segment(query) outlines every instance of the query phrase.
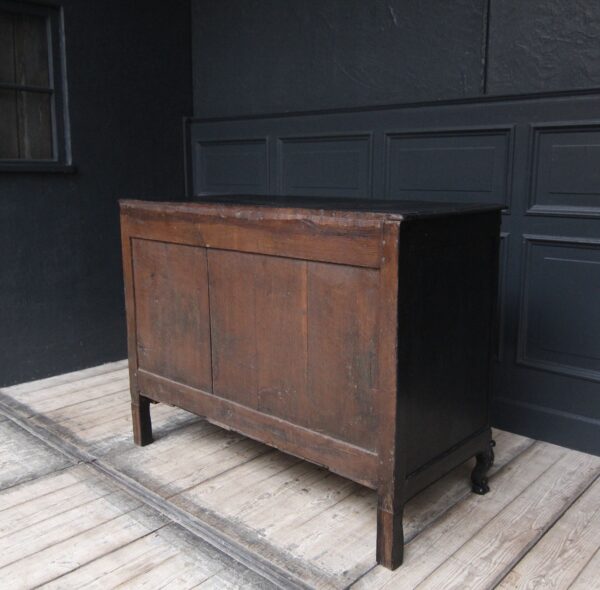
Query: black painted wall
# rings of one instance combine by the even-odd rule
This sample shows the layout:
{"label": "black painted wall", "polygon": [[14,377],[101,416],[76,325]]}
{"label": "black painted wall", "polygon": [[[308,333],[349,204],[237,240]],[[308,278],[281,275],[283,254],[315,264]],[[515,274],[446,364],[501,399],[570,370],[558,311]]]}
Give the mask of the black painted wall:
{"label": "black painted wall", "polygon": [[117,199],[121,197],[165,198],[180,195],[183,189],[182,117],[192,113],[189,1],[137,3],[132,0],[106,0],[91,2],[68,0],[64,2],[69,107],[74,173],[26,173],[0,172],[0,386],[126,357],[124,315]]}
{"label": "black painted wall", "polygon": [[194,117],[188,125],[188,187],[191,194],[230,192],[397,198],[504,203],[498,324],[493,423],[499,427],[600,455],[600,138],[600,4],[594,0],[461,0],[456,2],[403,0],[331,0],[299,2],[224,0],[218,3],[192,0],[193,30]]}
{"label": "black painted wall", "polygon": [[287,2],[279,0],[192,0],[193,36],[194,114],[198,117],[232,116],[468,98],[491,94],[518,94],[600,87],[600,4],[594,0],[360,0],[314,0],[303,2]]}
{"label": "black painted wall", "polygon": [[[189,125],[189,189],[228,192],[252,185],[269,192],[341,193],[352,187],[354,196],[394,196],[417,192],[420,198],[500,200],[511,206],[504,219],[503,265],[495,421],[500,426],[600,454],[600,313],[597,306],[600,262],[600,180],[596,166],[600,132],[600,7],[596,0],[370,0],[313,0],[301,3],[276,0],[190,0],[170,2],[96,1],[64,0],[64,11],[74,174],[0,173],[0,386],[125,357],[125,335],[117,201],[118,197],[178,198],[184,190],[181,118],[191,114],[204,119]],[[323,114],[323,110],[365,107],[352,112]],[[312,117],[284,115],[315,110]],[[370,107],[394,104],[396,108],[379,110]]]}
{"label": "black painted wall", "polygon": [[600,86],[600,4],[594,0],[491,0],[490,10],[487,79],[487,92],[491,94],[516,94],[568,90]]}
{"label": "black painted wall", "polygon": [[342,107],[476,95],[482,90],[482,50],[485,32],[485,2],[478,0],[430,0],[426,2],[399,0],[329,0],[301,2],[287,2],[279,0],[222,0],[218,2],[197,0],[193,2],[194,45],[195,115],[200,116],[232,115]]}

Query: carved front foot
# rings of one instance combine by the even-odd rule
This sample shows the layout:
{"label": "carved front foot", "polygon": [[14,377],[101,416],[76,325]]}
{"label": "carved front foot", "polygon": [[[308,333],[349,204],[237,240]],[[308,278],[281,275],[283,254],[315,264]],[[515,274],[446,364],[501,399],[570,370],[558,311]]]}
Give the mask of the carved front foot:
{"label": "carved front foot", "polygon": [[482,495],[487,493],[490,491],[488,483],[487,474],[488,471],[494,463],[494,453],[493,448],[495,445],[495,441],[491,440],[489,446],[489,448],[485,451],[476,455],[476,464],[471,474],[472,488],[472,492]]}

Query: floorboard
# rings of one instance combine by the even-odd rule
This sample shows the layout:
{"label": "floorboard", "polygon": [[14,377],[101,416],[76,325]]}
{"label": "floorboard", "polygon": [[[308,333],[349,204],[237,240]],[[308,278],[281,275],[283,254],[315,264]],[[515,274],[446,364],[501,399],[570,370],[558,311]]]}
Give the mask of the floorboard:
{"label": "floorboard", "polygon": [[46,445],[27,435],[9,419],[0,423],[0,489],[9,488],[21,482],[67,467],[71,462],[57,451],[49,451]]}
{"label": "floorboard", "polygon": [[600,579],[600,548],[598,548],[593,556],[579,573],[573,582],[569,587],[569,590],[589,590],[598,586],[598,583]]}
{"label": "floorboard", "polygon": [[45,390],[50,390],[55,386],[75,382],[80,383],[91,377],[102,375],[109,375],[118,371],[122,374],[124,369],[126,371],[128,364],[126,360],[122,360],[82,370],[24,383],[4,388],[2,390],[11,395],[20,395]]}
{"label": "floorboard", "polygon": [[[10,420],[0,414],[0,575],[18,587],[72,588],[157,587],[208,589],[270,587],[266,581],[192,534],[200,524],[254,559],[288,575],[297,586],[322,589],[485,588],[586,588],[600,577],[599,536],[600,458],[496,430],[496,461],[490,473],[491,492],[485,496],[472,495],[468,480],[473,461],[462,465],[412,499],[405,508],[405,564],[393,573],[374,564],[376,497],[372,491],[318,467],[211,424],[184,411],[160,404],[151,406],[155,443],[143,448],[133,446],[126,365],[125,361],[3,389],[0,400]],[[77,464],[21,429],[13,420],[28,424],[40,435],[80,451],[84,461],[92,461],[96,468]],[[109,480],[115,477],[137,491],[135,500]],[[186,530],[145,505],[149,503],[187,525]]]}
{"label": "floorboard", "polygon": [[[274,588],[270,583],[132,497],[89,465],[52,462],[57,452],[9,421],[3,421],[12,428],[2,431],[3,453],[20,446],[26,453],[34,451],[35,461],[31,462],[25,476],[16,482],[13,471],[0,470],[0,545],[0,587],[18,590],[42,587],[60,589],[98,588],[104,590],[122,585],[128,588],[191,588],[212,580],[218,581],[217,587],[241,587],[251,589],[265,589]],[[49,466],[57,468],[49,473]]]}
{"label": "floorboard", "polygon": [[589,485],[598,475],[600,468],[600,459],[579,453],[574,456],[570,454],[558,461],[472,537],[427,579],[420,588],[439,588],[441,583],[447,589],[491,588],[495,586],[511,568],[542,536],[571,504]]}
{"label": "floorboard", "polygon": [[[597,552],[600,545],[600,480],[596,480],[532,548],[502,581],[498,586],[499,590],[511,590],[533,588],[562,589],[570,586]],[[595,583],[600,586],[600,580],[597,576]]]}

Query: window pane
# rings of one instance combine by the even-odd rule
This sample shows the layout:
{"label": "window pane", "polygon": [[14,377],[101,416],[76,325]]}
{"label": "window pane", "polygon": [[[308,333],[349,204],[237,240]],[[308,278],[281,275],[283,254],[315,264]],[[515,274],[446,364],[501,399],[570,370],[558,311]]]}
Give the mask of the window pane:
{"label": "window pane", "polygon": [[15,43],[16,81],[20,84],[47,87],[49,83],[49,68],[48,45],[47,18],[34,15],[20,14],[15,17]]}
{"label": "window pane", "polygon": [[[54,81],[52,70],[53,49],[51,44],[52,32],[61,24],[56,20],[59,10],[54,7],[20,1],[0,0],[0,169],[3,161],[18,160],[24,163],[28,161],[56,161],[63,150],[60,145],[61,135],[55,136],[55,108],[62,108],[62,99],[59,87],[57,95],[52,88]],[[59,55],[57,75],[61,74],[60,59]],[[1,86],[10,84],[11,88]],[[32,86],[36,91],[29,90]]]}
{"label": "window pane", "polygon": [[52,159],[53,155],[52,140],[52,111],[51,104],[52,96],[46,93],[26,92],[19,92],[17,98],[17,107],[19,131],[19,157],[23,159]]}
{"label": "window pane", "polygon": [[0,159],[15,159],[19,157],[18,127],[17,116],[17,92],[10,90],[4,90],[0,89]]}
{"label": "window pane", "polygon": [[0,11],[0,82],[8,83],[12,83],[16,82],[15,71],[14,40],[14,16],[12,12]]}

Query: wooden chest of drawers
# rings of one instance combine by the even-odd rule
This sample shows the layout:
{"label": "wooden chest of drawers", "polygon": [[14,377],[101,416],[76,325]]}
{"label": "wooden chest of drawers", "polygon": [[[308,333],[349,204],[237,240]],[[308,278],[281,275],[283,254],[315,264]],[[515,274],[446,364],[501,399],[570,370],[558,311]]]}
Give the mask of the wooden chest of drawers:
{"label": "wooden chest of drawers", "polygon": [[417,492],[465,460],[478,456],[472,479],[475,492],[487,492],[486,472],[493,459],[489,414],[490,372],[497,285],[500,208],[409,202],[285,198],[240,196],[216,197],[193,203],[120,202],[134,436],[137,445],[152,442],[149,401],[173,404],[377,490],[378,498],[377,560],[391,569],[402,563],[402,512],[404,503]]}

